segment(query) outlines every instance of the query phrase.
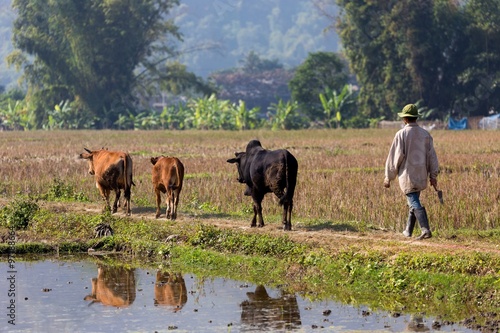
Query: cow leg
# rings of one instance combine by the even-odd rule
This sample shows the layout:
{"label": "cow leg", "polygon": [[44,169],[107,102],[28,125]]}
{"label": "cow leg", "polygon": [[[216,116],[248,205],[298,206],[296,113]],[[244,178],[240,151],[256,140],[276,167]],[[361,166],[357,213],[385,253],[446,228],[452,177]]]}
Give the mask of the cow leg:
{"label": "cow leg", "polygon": [[105,205],[103,211],[104,212],[109,211],[111,210],[110,205],[109,198],[110,194],[110,190],[106,189],[104,189],[100,186],[98,186],[102,198],[105,202]]}
{"label": "cow leg", "polygon": [[287,202],[282,206],[284,207],[283,216],[284,230],[289,231],[291,230],[291,219],[293,204],[293,202]]}
{"label": "cow leg", "polygon": [[159,218],[161,214],[161,191],[157,189],[155,189],[156,199],[156,213],[155,218]]}
{"label": "cow leg", "polygon": [[124,205],[126,209],[126,215],[130,216],[131,214],[131,189],[132,188],[128,187],[124,189],[124,193],[125,201]]}
{"label": "cow leg", "polygon": [[116,213],[119,205],[119,200],[121,195],[121,191],[118,189],[116,189],[115,192],[115,200],[114,200],[112,213]]}
{"label": "cow leg", "polygon": [[166,210],[166,214],[168,219],[172,219],[172,196],[173,194],[171,189],[169,187],[167,190],[166,203],[167,207]]}
{"label": "cow leg", "polygon": [[173,196],[172,209],[172,220],[175,220],[177,216],[177,208],[179,200],[179,192],[177,188],[176,190],[172,191]]}
{"label": "cow leg", "polygon": [[262,215],[262,206],[261,204],[263,199],[263,195],[257,193],[252,193],[252,197],[254,202],[254,207],[253,205],[254,211],[254,218],[253,216],[251,227],[256,227],[256,223],[258,218],[258,227],[264,227],[264,221]]}
{"label": "cow leg", "polygon": [[286,230],[287,230],[287,226],[288,208],[288,203],[284,203],[283,206],[283,212],[282,217],[283,229]]}
{"label": "cow leg", "polygon": [[255,203],[254,202],[253,207],[254,215],[251,222],[251,227],[256,227],[256,223],[257,215],[258,214],[257,211],[257,207]]}

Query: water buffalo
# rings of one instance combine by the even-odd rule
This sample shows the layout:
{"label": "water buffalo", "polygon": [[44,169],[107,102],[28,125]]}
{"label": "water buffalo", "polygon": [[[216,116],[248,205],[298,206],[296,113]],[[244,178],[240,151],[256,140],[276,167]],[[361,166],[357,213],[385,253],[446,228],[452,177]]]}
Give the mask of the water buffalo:
{"label": "water buffalo", "polygon": [[284,230],[291,230],[291,219],[293,204],[293,198],[296,184],[298,168],[298,164],[295,158],[289,151],[284,149],[274,150],[268,150],[264,149],[259,140],[251,140],[248,144],[245,152],[235,152],[236,157],[227,160],[228,163],[236,163],[238,172],[238,182],[247,184],[244,194],[252,197],[254,203],[253,207],[254,215],[251,223],[251,227],[257,227],[257,216],[259,220],[258,227],[263,227],[264,223],[262,215],[262,201],[266,193],[273,192],[279,199],[279,204],[283,206],[283,218]]}
{"label": "water buffalo", "polygon": [[260,285],[256,287],[255,292],[247,292],[248,300],[243,301],[240,305],[242,310],[241,314],[242,332],[247,331],[286,331],[300,329],[302,324],[301,322],[299,306],[295,295],[280,291],[279,297],[271,297],[264,286]]}

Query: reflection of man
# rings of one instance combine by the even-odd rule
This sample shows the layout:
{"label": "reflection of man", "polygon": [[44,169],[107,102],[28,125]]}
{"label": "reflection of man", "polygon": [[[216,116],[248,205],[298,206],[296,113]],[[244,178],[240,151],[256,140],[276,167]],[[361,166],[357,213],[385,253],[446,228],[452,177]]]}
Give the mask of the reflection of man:
{"label": "reflection of man", "polygon": [[164,305],[172,307],[173,311],[176,312],[184,307],[187,301],[187,289],[183,278],[181,273],[173,273],[163,272],[157,271],[155,287],[154,288],[155,296],[154,305]]}
{"label": "reflection of man", "polygon": [[403,108],[402,112],[397,114],[403,119],[405,124],[404,128],[398,131],[394,138],[386,161],[384,185],[386,188],[390,188],[390,182],[398,176],[399,183],[401,189],[406,195],[409,208],[409,214],[406,229],[402,232],[405,237],[411,237],[415,223],[418,220],[422,233],[417,239],[423,239],[432,237],[429,225],[426,209],[422,205],[420,201],[420,192],[427,187],[427,179],[430,178],[430,184],[435,187],[437,186],[438,162],[431,135],[425,130],[417,125],[416,121],[418,117],[418,108],[413,104],[408,104]]}
{"label": "reflection of man", "polygon": [[134,302],[136,295],[134,270],[128,269],[122,267],[100,266],[99,265],[97,278],[92,278],[92,287],[91,294],[86,296],[84,300],[91,301],[90,305],[96,302],[100,302],[104,305],[119,307],[126,307]]}
{"label": "reflection of man", "polygon": [[242,327],[242,331],[249,328],[252,332],[256,329],[260,329],[269,331],[270,328],[275,330],[284,329],[295,329],[301,327],[300,313],[295,295],[288,294],[284,292],[277,298],[273,298],[269,296],[264,286],[260,285],[256,287],[255,292],[248,292],[247,296],[249,300],[245,300],[241,304],[242,311],[241,315]]}

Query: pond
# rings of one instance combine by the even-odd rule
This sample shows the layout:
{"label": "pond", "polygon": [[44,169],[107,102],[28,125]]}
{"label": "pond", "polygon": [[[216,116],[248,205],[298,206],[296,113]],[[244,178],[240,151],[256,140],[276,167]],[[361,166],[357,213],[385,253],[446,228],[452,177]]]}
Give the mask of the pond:
{"label": "pond", "polygon": [[405,315],[397,317],[385,312],[372,311],[364,306],[355,307],[328,300],[317,302],[270,287],[221,278],[202,278],[186,272],[159,271],[152,269],[130,269],[123,267],[113,267],[87,260],[50,259],[30,262],[17,262],[11,268],[3,257],[0,266],[1,275],[0,284],[0,305],[3,313],[0,328],[0,332],[258,332],[262,331],[281,332],[449,332],[476,332],[457,325],[433,325],[435,318]]}

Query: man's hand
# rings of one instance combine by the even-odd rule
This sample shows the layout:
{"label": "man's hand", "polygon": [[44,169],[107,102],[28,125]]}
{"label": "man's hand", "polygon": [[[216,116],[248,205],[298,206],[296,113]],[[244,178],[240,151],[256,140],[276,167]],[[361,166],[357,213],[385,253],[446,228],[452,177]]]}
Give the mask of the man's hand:
{"label": "man's hand", "polygon": [[437,179],[432,179],[431,177],[430,182],[430,183],[433,187],[437,187]]}
{"label": "man's hand", "polygon": [[384,182],[384,187],[386,188],[390,188],[390,181],[389,179],[385,179]]}

